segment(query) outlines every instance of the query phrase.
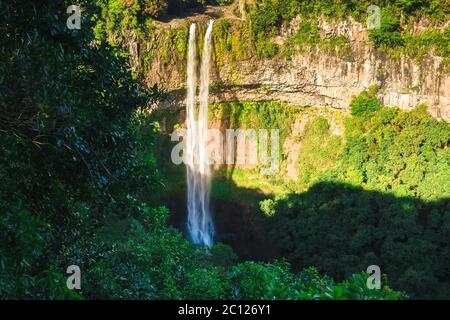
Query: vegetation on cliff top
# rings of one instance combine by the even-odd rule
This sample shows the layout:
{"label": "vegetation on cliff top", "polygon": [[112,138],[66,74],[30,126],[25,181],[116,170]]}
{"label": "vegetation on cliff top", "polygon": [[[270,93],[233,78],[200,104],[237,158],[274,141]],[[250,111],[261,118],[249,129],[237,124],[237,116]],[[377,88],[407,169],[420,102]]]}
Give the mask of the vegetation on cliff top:
{"label": "vegetation on cliff top", "polygon": [[[450,20],[450,3],[435,0],[431,1],[336,1],[321,0],[315,1],[265,0],[255,1],[255,6],[250,6],[249,13],[251,24],[251,35],[257,55],[270,56],[278,52],[277,46],[271,41],[272,37],[279,35],[282,27],[287,27],[292,19],[299,14],[302,18],[301,25],[297,33],[290,37],[297,40],[296,42],[289,41],[286,49],[291,50],[292,45],[317,45],[327,40],[320,38],[317,32],[317,20],[322,17],[339,21],[351,17],[365,24],[368,16],[367,9],[372,5],[380,6],[381,28],[369,30],[369,38],[375,46],[386,51],[392,56],[397,56],[401,53],[405,53],[415,58],[422,58],[425,51],[434,50],[436,54],[446,57],[450,55],[449,49],[450,37],[450,26],[442,30],[432,29],[432,25],[442,25]],[[417,33],[412,33],[412,25],[425,17],[431,25],[423,32]]]}

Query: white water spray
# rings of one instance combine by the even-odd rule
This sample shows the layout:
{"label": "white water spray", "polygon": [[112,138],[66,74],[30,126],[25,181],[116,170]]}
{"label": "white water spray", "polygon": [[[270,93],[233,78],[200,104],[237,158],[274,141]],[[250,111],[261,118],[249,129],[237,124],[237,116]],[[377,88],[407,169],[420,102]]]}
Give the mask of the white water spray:
{"label": "white water spray", "polygon": [[195,24],[190,25],[188,49],[187,74],[187,87],[186,109],[187,135],[185,153],[185,160],[187,172],[187,197],[188,219],[188,230],[192,242],[209,246],[213,245],[214,229],[209,202],[210,194],[210,182],[211,174],[209,160],[209,155],[207,150],[208,134],[208,107],[209,85],[209,75],[211,56],[211,42],[213,22],[212,19],[208,25],[205,35],[200,73],[200,83],[199,104],[198,121],[195,120],[195,110],[196,76],[195,71],[196,53]]}

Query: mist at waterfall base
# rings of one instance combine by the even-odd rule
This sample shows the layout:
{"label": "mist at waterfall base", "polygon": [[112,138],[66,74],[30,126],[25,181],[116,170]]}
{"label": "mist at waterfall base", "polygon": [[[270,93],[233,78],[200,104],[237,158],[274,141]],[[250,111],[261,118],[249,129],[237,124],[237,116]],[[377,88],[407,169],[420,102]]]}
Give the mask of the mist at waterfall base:
{"label": "mist at waterfall base", "polygon": [[186,140],[185,157],[187,181],[187,227],[190,240],[194,243],[208,246],[212,246],[214,237],[214,227],[210,205],[211,171],[207,150],[208,134],[208,106],[209,84],[209,76],[211,56],[211,44],[213,20],[210,20],[205,34],[200,71],[199,106],[196,121],[196,102],[195,102],[197,83],[196,68],[196,58],[197,54],[196,41],[196,24],[191,24],[189,32],[189,36],[187,66],[187,86],[186,109],[187,138]]}

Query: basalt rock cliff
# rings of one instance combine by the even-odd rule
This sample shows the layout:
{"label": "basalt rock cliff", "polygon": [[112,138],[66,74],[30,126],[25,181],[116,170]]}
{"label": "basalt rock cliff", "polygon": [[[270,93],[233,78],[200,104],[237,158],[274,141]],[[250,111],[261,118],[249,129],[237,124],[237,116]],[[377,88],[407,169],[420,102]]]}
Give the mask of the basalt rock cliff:
{"label": "basalt rock cliff", "polygon": [[[426,103],[431,114],[439,119],[450,120],[450,74],[444,65],[443,58],[429,53],[419,61],[403,54],[395,58],[376,48],[368,40],[368,33],[364,25],[350,18],[340,22],[331,22],[320,18],[318,22],[319,31],[322,38],[343,37],[349,41],[345,47],[324,48],[319,45],[311,45],[287,57],[279,53],[269,58],[257,57],[250,48],[248,29],[248,21],[229,12],[226,8],[208,7],[205,12],[190,15],[182,19],[173,19],[167,22],[155,24],[156,29],[150,41],[140,39],[132,34],[126,36],[126,45],[129,50],[134,68],[139,69],[146,84],[150,87],[156,84],[168,92],[167,99],[161,105],[182,105],[185,95],[186,46],[188,25],[193,22],[198,23],[200,31],[209,19],[216,19],[214,38],[214,60],[212,73],[211,102],[218,102],[232,100],[256,101],[261,100],[278,100],[294,106],[324,106],[347,110],[352,96],[371,87],[377,87],[377,97],[384,105],[400,107],[405,110],[411,109],[422,103]],[[286,40],[298,30],[301,17],[296,17],[289,25],[284,27],[280,35],[272,39],[273,43],[286,46]],[[419,32],[422,27],[419,23],[415,28]],[[200,32],[199,47],[202,40]]]}

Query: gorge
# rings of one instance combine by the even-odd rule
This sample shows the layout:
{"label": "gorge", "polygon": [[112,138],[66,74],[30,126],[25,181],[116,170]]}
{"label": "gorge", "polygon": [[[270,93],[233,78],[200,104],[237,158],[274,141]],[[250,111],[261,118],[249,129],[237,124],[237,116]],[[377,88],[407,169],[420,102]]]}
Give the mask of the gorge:
{"label": "gorge", "polygon": [[[344,141],[350,138],[348,116],[357,96],[362,92],[369,92],[362,100],[364,105],[370,101],[406,111],[423,110],[445,124],[450,118],[450,78],[444,58],[428,52],[419,58],[402,54],[395,56],[388,51],[383,51],[369,43],[369,35],[363,24],[351,18],[338,22],[319,17],[313,46],[306,37],[302,43],[295,42],[296,33],[301,35],[305,17],[298,16],[282,27],[279,35],[272,38],[282,51],[272,56],[258,56],[245,43],[245,37],[250,37],[245,20],[233,18],[225,8],[216,20],[214,31],[210,99],[213,104],[209,114],[209,127],[224,131],[229,128],[281,129],[281,173],[275,177],[269,178],[260,175],[258,166],[239,165],[214,167],[211,193],[216,223],[216,241],[231,245],[241,259],[268,261],[286,256],[298,266],[318,263],[316,258],[299,257],[291,252],[293,247],[301,247],[296,241],[311,243],[311,235],[301,239],[296,235],[287,240],[273,235],[274,229],[287,231],[294,220],[287,219],[283,229],[278,229],[279,222],[270,217],[278,206],[284,206],[292,193],[307,192],[306,199],[310,198],[310,189],[321,194],[322,179],[336,163],[335,157],[346,147]],[[144,80],[150,87],[155,83],[168,93],[158,104],[158,116],[163,132],[170,133],[171,128],[185,121],[186,116],[181,108],[185,94],[183,77],[185,70],[177,34],[181,34],[187,22],[205,26],[208,18],[217,14],[214,8],[207,8],[205,13],[197,14],[160,27],[149,42],[126,42],[134,61],[141,61],[150,52],[152,59],[145,64],[135,64],[136,71],[141,72]],[[360,177],[350,178],[351,172],[343,173],[346,182],[355,186],[372,185],[378,192],[380,180],[371,182],[367,170]],[[167,204],[173,215],[171,219],[174,225],[183,229],[183,209],[170,200]],[[171,54],[164,56],[149,49],[152,45],[168,41]],[[340,195],[343,189],[350,195],[360,192],[343,185],[323,185]],[[183,203],[182,186],[178,179],[168,178],[176,183],[170,189],[178,190],[171,195]],[[417,197],[416,185],[406,183],[409,191],[393,191],[399,196]],[[302,228],[314,228],[309,222],[304,222],[292,230],[293,234],[303,233]],[[352,267],[357,271],[372,262],[362,259]],[[398,187],[387,183],[383,190],[394,190]],[[341,279],[349,274],[338,271],[334,275]],[[327,258],[336,261],[343,259],[332,254]],[[329,273],[334,268],[320,263]],[[375,173],[381,180],[384,173],[380,170]],[[357,208],[340,208],[343,213]],[[424,21],[418,21],[416,27],[420,28]],[[347,252],[342,256],[353,256],[353,252]],[[400,272],[387,267],[390,273]],[[368,197],[385,198],[374,194]],[[394,201],[386,195],[385,201]],[[339,195],[335,201],[344,201]],[[319,129],[323,120],[325,128]],[[313,250],[309,255],[316,256]],[[443,194],[449,193],[441,189]]]}

